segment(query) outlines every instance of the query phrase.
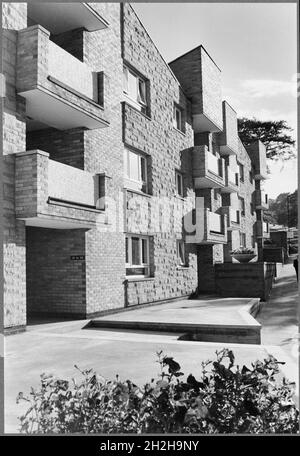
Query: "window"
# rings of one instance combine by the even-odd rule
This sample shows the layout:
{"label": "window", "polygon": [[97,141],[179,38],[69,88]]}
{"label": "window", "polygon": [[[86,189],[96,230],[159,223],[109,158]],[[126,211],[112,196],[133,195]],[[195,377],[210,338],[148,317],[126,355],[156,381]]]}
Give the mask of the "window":
{"label": "window", "polygon": [[251,240],[252,248],[255,248],[255,238],[253,234],[251,237]]}
{"label": "window", "polygon": [[218,200],[218,197],[219,193],[218,189],[214,189],[214,199],[217,200]]}
{"label": "window", "polygon": [[141,276],[148,277],[150,272],[149,265],[149,238],[145,236],[133,235],[126,235],[126,276]]}
{"label": "window", "polygon": [[176,191],[179,196],[183,197],[183,176],[180,172],[176,171],[175,173],[176,185]]}
{"label": "window", "polygon": [[174,106],[173,117],[173,126],[177,129],[183,132],[182,111],[178,106]]}
{"label": "window", "polygon": [[244,216],[245,216],[245,202],[244,198],[240,197],[239,196],[239,200],[241,215]]}
{"label": "window", "polygon": [[123,67],[123,89],[126,97],[133,106],[140,110],[145,114],[147,106],[146,89],[146,81],[131,70],[130,71],[127,67]]}
{"label": "window", "polygon": [[246,247],[246,234],[242,232],[240,232],[240,247]]}
{"label": "window", "polygon": [[177,240],[177,264],[180,266],[184,266],[186,265],[185,256],[185,245],[183,240]]}
{"label": "window", "polygon": [[251,169],[249,172],[249,180],[252,185],[253,182],[253,173]]}
{"label": "window", "polygon": [[124,162],[124,168],[125,178],[130,181],[130,188],[140,191],[147,192],[147,158],[142,154],[137,153],[132,151],[128,149],[125,149]]}
{"label": "window", "polygon": [[239,165],[238,163],[239,169],[240,181],[243,182],[244,182],[244,167],[243,165],[239,163]]}

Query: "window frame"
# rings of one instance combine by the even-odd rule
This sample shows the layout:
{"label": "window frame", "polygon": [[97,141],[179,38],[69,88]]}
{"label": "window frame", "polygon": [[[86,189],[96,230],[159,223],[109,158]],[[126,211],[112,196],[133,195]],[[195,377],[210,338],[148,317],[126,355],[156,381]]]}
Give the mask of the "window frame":
{"label": "window frame", "polygon": [[[148,106],[147,97],[147,83],[146,79],[141,76],[136,72],[127,66],[123,64],[123,92],[125,95],[127,101],[143,113],[146,114]],[[135,92],[136,92],[134,97],[130,94],[129,85],[129,73],[136,79],[135,84]],[[143,90],[139,89],[143,86]]]}
{"label": "window frame", "polygon": [[[125,239],[125,258],[126,278],[145,278],[150,277],[150,247],[149,249],[150,240],[149,236],[137,234],[126,234]],[[140,264],[132,264],[132,239],[136,237],[139,241],[139,248]],[[127,269],[145,269],[146,273],[144,274],[127,274]],[[143,241],[146,241],[146,262],[143,262]]]}
{"label": "window frame", "polygon": [[[184,197],[184,193],[183,178],[183,173],[181,171],[177,170],[175,170],[175,181],[176,191],[176,195],[182,198]],[[181,186],[181,194],[178,190],[178,177],[180,178]]]}
{"label": "window frame", "polygon": [[[174,128],[182,133],[184,133],[183,124],[183,110],[176,104],[174,104],[173,111],[173,126]],[[176,113],[178,112],[179,114],[179,127],[177,123],[177,118]]]}
{"label": "window frame", "polygon": [[238,162],[239,172],[239,178],[240,182],[244,182],[245,180],[245,174],[244,165],[242,163]]}
{"label": "window frame", "polygon": [[[132,184],[133,184],[132,189],[133,190],[139,191],[144,193],[148,193],[148,157],[144,154],[137,151],[134,151],[126,147],[124,149],[124,178]],[[138,174],[141,179],[135,179],[130,176],[130,154],[138,156]],[[145,180],[142,179],[143,174],[144,172]]]}
{"label": "window frame", "polygon": [[[185,244],[184,240],[182,239],[176,239],[176,256],[177,266],[182,267],[187,267],[186,259]],[[179,247],[181,244],[182,248],[183,262],[180,253],[180,249]]]}
{"label": "window frame", "polygon": [[239,196],[239,204],[240,208],[241,216],[245,216],[245,211],[246,207],[245,204],[245,200],[244,198]]}

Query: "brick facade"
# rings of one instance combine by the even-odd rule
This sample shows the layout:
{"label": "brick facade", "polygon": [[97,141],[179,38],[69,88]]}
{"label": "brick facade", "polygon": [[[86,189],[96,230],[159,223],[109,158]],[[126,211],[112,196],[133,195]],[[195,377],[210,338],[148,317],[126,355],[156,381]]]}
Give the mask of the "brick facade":
{"label": "brick facade", "polygon": [[[260,145],[249,152],[238,141],[235,111],[221,99],[220,70],[202,46],[168,64],[164,60],[129,4],[107,3],[88,4],[109,24],[95,29],[93,16],[93,32],[82,26],[54,33],[45,15],[40,25],[37,12],[34,21],[27,20],[26,3],[3,3],[2,7],[3,23],[3,55],[6,89],[3,125],[4,177],[4,246],[5,324],[7,328],[25,326],[27,317],[38,314],[66,316],[80,318],[139,304],[163,301],[189,295],[195,292],[216,292],[215,264],[231,260],[230,250],[240,245],[240,230],[246,234],[246,246],[252,247],[255,226],[263,217],[252,204],[255,190],[260,190],[264,151]],[[125,235],[145,236],[149,241],[149,273],[144,278],[126,275]],[[146,160],[147,192],[137,191],[124,176],[126,150],[142,156]],[[144,84],[146,109],[142,109],[124,96],[123,65]],[[188,230],[185,222],[194,223],[197,198],[202,198],[206,217],[196,219],[196,226],[204,222],[204,240],[187,241]],[[240,217],[240,228],[230,231],[229,209],[238,204],[238,196],[245,199],[245,215]],[[228,166],[234,167],[236,160],[244,166],[244,181],[232,189],[228,183]],[[178,243],[185,240],[185,264],[178,264]],[[180,126],[175,129],[173,116],[175,107],[180,113]],[[182,176],[182,194],[177,193],[176,175]],[[249,177],[254,163],[256,180]]]}

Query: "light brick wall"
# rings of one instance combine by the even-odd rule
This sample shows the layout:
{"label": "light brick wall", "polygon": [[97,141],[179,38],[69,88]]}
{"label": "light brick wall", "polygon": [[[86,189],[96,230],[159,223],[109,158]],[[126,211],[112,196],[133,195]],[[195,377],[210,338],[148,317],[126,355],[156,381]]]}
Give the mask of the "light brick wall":
{"label": "light brick wall", "polygon": [[193,116],[198,116],[203,115],[215,124],[214,125],[221,130],[223,125],[222,116],[221,74],[220,70],[202,46],[198,47],[171,62],[170,65],[188,97],[192,100],[192,112]]}
{"label": "light brick wall", "polygon": [[17,96],[15,88],[16,80],[17,36],[17,31],[27,26],[27,3],[2,3],[3,70],[6,78],[6,96],[4,100],[3,125],[3,136],[2,140],[3,150],[3,227],[4,299],[5,306],[4,313],[4,327],[23,327],[26,323],[26,278],[25,255],[25,223],[15,219],[15,166],[14,153],[25,150],[25,124],[24,115],[25,105],[23,100]]}
{"label": "light brick wall", "polygon": [[[215,288],[214,264],[223,262],[227,247],[222,245],[207,246],[185,245],[189,268],[177,268],[176,241],[183,236],[183,215],[190,214],[195,206],[192,171],[193,167],[192,152],[194,146],[205,146],[219,154],[218,136],[208,133],[194,134],[192,126],[192,114],[204,113],[217,125],[222,125],[221,92],[219,69],[202,48],[198,48],[183,59],[172,66],[190,99],[186,98],[176,78],[161,56],[129,4],[107,3],[96,3],[92,6],[108,21],[110,27],[92,33],[79,29],[52,36],[42,27],[34,26],[27,29],[26,4],[3,4],[4,23],[4,66],[7,77],[4,120],[4,151],[5,241],[4,252],[5,258],[6,326],[24,325],[26,321],[25,223],[14,216],[41,215],[53,221],[68,222],[74,220],[87,222],[87,229],[57,229],[27,228],[27,286],[29,311],[85,316],[130,305],[164,300],[187,295],[196,290],[213,292]],[[14,157],[16,153],[37,149],[48,153],[50,159],[84,170],[92,174],[105,174],[105,191],[108,205],[104,214],[97,214],[87,210],[48,204],[48,156],[42,153]],[[37,83],[67,102],[100,118],[110,122],[107,128],[88,130],[81,128],[64,131],[48,128],[26,133],[25,114],[25,99],[16,95],[18,91],[37,87]],[[83,62],[94,72],[104,72],[104,109],[48,80],[49,39]],[[125,280],[125,233],[134,222],[134,232],[150,236],[151,278],[143,281]],[[124,193],[124,168],[123,157],[125,145],[148,155],[150,165],[148,170],[150,196],[144,196],[128,191]],[[150,115],[146,116],[123,101],[123,61],[146,77],[149,87]],[[245,165],[245,181],[240,187],[240,194],[245,198],[246,216],[240,226],[247,236],[247,245],[250,246],[256,216],[250,213],[250,203],[255,186],[249,183],[249,172],[251,161],[245,149],[240,145],[239,160]],[[205,199],[205,207],[218,213],[223,203],[228,204],[228,195],[221,195],[220,190],[205,189],[196,192]],[[152,225],[159,217],[159,201],[165,198],[176,204],[176,210],[163,214],[164,220],[170,219],[171,227],[158,233]],[[185,111],[185,133],[180,132],[173,127],[173,112],[174,102]],[[184,187],[184,199],[176,197],[175,170],[183,171]],[[133,199],[139,203],[140,209],[136,212],[130,209]],[[84,255],[84,259],[79,261],[70,260],[72,255]],[[239,241],[237,231],[232,234],[232,244]]]}
{"label": "light brick wall", "polygon": [[[186,207],[182,213],[189,213],[194,208],[194,194],[191,173],[191,155],[185,151],[193,145],[193,132],[191,124],[190,104],[183,94],[176,79],[164,61],[130,6],[126,4],[122,7],[124,12],[123,45],[123,56],[125,63],[129,63],[149,80],[150,88],[150,104],[151,118],[147,117],[129,105],[125,103],[123,109],[124,131],[124,144],[148,154],[152,166],[151,181],[152,198],[138,196],[128,191],[129,205],[132,198],[139,202],[139,211],[127,211],[127,225],[135,225],[135,232],[145,234],[152,234],[151,225],[155,220],[152,212],[158,213],[159,200],[165,198],[172,203],[176,200],[180,204],[185,204],[179,199],[175,198],[176,189],[175,184],[175,168],[187,173],[184,179]],[[186,245],[189,267],[188,269],[177,268],[176,249],[176,239],[182,237],[182,220],[177,219],[175,214],[170,213],[171,222],[167,232],[153,232],[153,257],[154,275],[153,279],[139,282],[130,280],[127,285],[127,305],[163,300],[189,294],[195,290],[197,285],[196,258],[196,245]],[[186,113],[187,118],[185,135],[173,128],[173,112],[174,102],[180,105]],[[167,212],[162,215],[168,219]],[[149,210],[149,206],[153,207],[153,212]]]}

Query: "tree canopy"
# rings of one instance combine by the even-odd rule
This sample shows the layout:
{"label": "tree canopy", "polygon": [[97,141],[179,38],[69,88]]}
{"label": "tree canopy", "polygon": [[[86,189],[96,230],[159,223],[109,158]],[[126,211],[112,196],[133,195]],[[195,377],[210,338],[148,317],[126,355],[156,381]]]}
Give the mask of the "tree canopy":
{"label": "tree canopy", "polygon": [[288,160],[296,156],[295,149],[295,141],[289,133],[289,132],[293,130],[284,120],[274,121],[262,121],[255,118],[251,119],[245,118],[238,119],[238,127],[239,137],[245,146],[249,145],[254,141],[258,139],[266,145],[267,158],[274,160]]}
{"label": "tree canopy", "polygon": [[270,223],[282,225],[288,227],[297,227],[298,223],[298,189],[293,193],[281,193],[275,200],[269,199],[269,210],[265,212],[265,220]]}

